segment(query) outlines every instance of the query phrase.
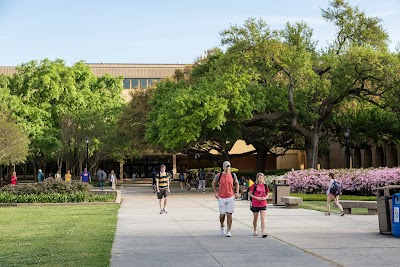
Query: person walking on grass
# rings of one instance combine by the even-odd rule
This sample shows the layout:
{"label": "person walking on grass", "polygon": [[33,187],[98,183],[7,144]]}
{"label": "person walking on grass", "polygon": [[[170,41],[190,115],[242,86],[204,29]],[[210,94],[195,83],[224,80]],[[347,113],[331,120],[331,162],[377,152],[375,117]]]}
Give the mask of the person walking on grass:
{"label": "person walking on grass", "polygon": [[[233,218],[232,218],[234,211],[234,206],[235,198],[238,198],[239,186],[238,180],[236,174],[231,173],[231,165],[229,161],[225,161],[223,164],[223,172],[216,174],[212,183],[212,187],[214,191],[215,196],[218,200],[218,204],[220,216],[219,215],[220,227],[220,231],[221,235],[225,235],[228,237],[232,237],[231,230],[232,222]],[[227,228],[225,228],[225,217],[227,217]],[[216,188],[218,183],[218,193]]]}
{"label": "person walking on grass", "polygon": [[333,200],[335,204],[341,211],[341,212],[340,216],[344,216],[344,212],[342,207],[339,202],[339,196],[341,193],[341,186],[335,179],[335,175],[334,173],[330,173],[329,176],[330,179],[328,188],[326,193],[327,195],[327,212],[324,214],[328,216],[330,215],[330,205],[332,200]]}
{"label": "person walking on grass", "polygon": [[268,236],[265,231],[266,225],[267,199],[269,194],[269,190],[265,182],[264,178],[265,178],[263,173],[258,173],[256,177],[256,183],[251,186],[248,194],[251,199],[251,207],[250,209],[253,213],[253,229],[254,231],[253,236],[258,236],[257,229],[257,222],[260,213],[262,237],[264,238]]}
{"label": "person walking on grass", "polygon": [[[163,163],[160,167],[160,172],[156,176],[155,181],[156,179],[156,186],[157,196],[159,200],[160,212],[160,214],[164,214],[163,213],[167,214],[166,207],[167,203],[168,195],[170,192],[170,182],[168,176],[166,172],[166,167]],[[164,197],[164,203],[162,207],[162,200]]]}

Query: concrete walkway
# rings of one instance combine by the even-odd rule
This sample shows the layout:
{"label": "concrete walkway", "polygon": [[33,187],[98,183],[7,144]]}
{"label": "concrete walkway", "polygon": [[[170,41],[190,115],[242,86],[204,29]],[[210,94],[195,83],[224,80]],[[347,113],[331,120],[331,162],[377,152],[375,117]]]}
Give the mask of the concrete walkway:
{"label": "concrete walkway", "polygon": [[326,217],[323,212],[301,209],[293,210],[268,205],[267,220],[267,238],[256,237],[252,236],[252,216],[248,201],[236,201],[231,238],[221,236],[219,232],[218,211],[217,202],[210,190],[204,194],[195,190],[189,191],[174,187],[168,201],[167,209],[168,214],[159,214],[158,201],[150,186],[134,186],[136,187],[122,189],[122,203],[119,212],[115,239],[112,250],[111,266],[119,267],[127,266],[264,266],[400,266],[400,256],[399,252],[400,239],[379,234],[378,219],[377,215],[347,215],[340,217],[337,213]]}

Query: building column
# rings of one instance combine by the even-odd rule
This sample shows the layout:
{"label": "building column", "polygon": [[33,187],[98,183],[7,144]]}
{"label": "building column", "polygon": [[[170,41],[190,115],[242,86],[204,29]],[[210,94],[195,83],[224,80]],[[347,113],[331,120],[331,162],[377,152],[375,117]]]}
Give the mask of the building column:
{"label": "building column", "polygon": [[176,154],[174,154],[172,155],[173,159],[173,169],[172,169],[174,177],[175,179],[177,176],[177,163]]}

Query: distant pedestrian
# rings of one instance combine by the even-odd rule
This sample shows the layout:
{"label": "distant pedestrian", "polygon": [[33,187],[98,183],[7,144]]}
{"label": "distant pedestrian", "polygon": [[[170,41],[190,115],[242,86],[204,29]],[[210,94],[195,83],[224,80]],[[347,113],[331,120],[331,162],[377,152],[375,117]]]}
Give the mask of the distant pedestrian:
{"label": "distant pedestrian", "polygon": [[206,174],[203,168],[200,168],[200,170],[198,174],[198,179],[199,183],[198,188],[198,192],[201,188],[202,190],[202,192],[205,193],[205,184]]}
{"label": "distant pedestrian", "polygon": [[152,183],[153,193],[156,193],[156,179],[157,173],[155,169],[154,168],[151,174],[152,176]]}
{"label": "distant pedestrian", "polygon": [[90,172],[87,171],[87,168],[84,168],[84,171],[81,173],[80,177],[80,181],[86,183],[92,182],[91,181],[91,176]]}
{"label": "distant pedestrian", "polygon": [[126,172],[124,170],[123,175],[123,183],[126,183],[127,181],[127,177],[128,177]]}
{"label": "distant pedestrian", "polygon": [[104,188],[104,184],[105,178],[103,174],[104,174],[104,171],[100,168],[99,167],[97,173],[96,173],[98,178],[100,190],[103,190]]}
{"label": "distant pedestrian", "polygon": [[[229,161],[225,161],[223,164],[223,172],[216,174],[212,183],[213,191],[214,189],[215,196],[218,200],[218,203],[220,215],[219,219],[220,221],[220,231],[221,235],[226,235],[227,237],[231,237],[231,229],[233,217],[234,209],[234,204],[235,200],[238,196],[239,186],[238,180],[236,174],[231,173],[231,165]],[[225,228],[225,217],[227,217],[227,228]],[[218,193],[216,188],[218,183]]]}
{"label": "distant pedestrian", "polygon": [[249,191],[249,196],[251,199],[251,210],[253,213],[253,224],[254,236],[258,236],[257,229],[257,223],[259,214],[261,214],[261,229],[263,238],[267,237],[265,230],[266,226],[267,200],[269,194],[269,190],[265,182],[264,178],[265,178],[263,173],[258,173],[256,177],[256,184],[252,185]]}
{"label": "distant pedestrian", "polygon": [[181,188],[182,190],[183,188],[183,186],[185,182],[185,178],[184,173],[181,172],[179,175],[179,180]]}
{"label": "distant pedestrian", "polygon": [[[106,171],[104,170],[103,169],[102,177],[104,181],[108,180],[108,176]],[[109,180],[108,182],[109,186],[112,186],[112,184]]]}
{"label": "distant pedestrian", "polygon": [[191,186],[192,174],[189,169],[188,171],[187,169],[187,173],[186,182],[188,187],[187,190],[191,190]]}
{"label": "distant pedestrian", "polygon": [[38,172],[38,177],[37,175],[38,181],[38,183],[42,183],[45,177],[41,169],[39,169]]}
{"label": "distant pedestrian", "polygon": [[61,172],[59,169],[59,172],[58,170],[56,174],[55,175],[56,180],[57,179],[61,179]]}
{"label": "distant pedestrian", "polygon": [[114,170],[111,170],[111,172],[108,177],[109,181],[111,182],[112,190],[115,190],[116,189],[117,177],[115,173],[114,174]]}
{"label": "distant pedestrian", "polygon": [[330,202],[333,200],[335,204],[341,211],[341,212],[340,216],[344,216],[344,212],[342,207],[339,202],[339,194],[333,190],[334,186],[332,186],[338,182],[335,179],[335,175],[334,173],[330,173],[329,176],[330,179],[328,187],[326,194],[327,194],[327,212],[324,214],[328,216],[330,215]]}
{"label": "distant pedestrian", "polygon": [[248,200],[248,193],[250,189],[250,187],[255,183],[248,177],[246,177],[245,180],[245,184],[242,189],[241,194],[241,199],[244,200]]}
{"label": "distant pedestrian", "polygon": [[17,179],[16,172],[13,172],[11,178],[10,184],[12,185],[16,185],[17,183]]}
{"label": "distant pedestrian", "polygon": [[[156,180],[156,184],[157,196],[159,200],[160,214],[166,213],[167,214],[166,208],[168,196],[170,192],[170,182],[168,176],[166,172],[166,167],[163,163],[160,167],[160,171],[158,175],[157,173]],[[162,205],[162,200],[164,197],[164,205]]]}
{"label": "distant pedestrian", "polygon": [[71,176],[70,170],[67,170],[67,173],[65,175],[65,181],[70,187],[72,179],[72,174]]}

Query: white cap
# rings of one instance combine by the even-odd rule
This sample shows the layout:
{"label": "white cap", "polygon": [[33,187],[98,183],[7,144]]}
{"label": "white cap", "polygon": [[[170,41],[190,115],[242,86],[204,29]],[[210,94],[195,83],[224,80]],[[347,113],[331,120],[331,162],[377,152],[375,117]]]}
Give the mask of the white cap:
{"label": "white cap", "polygon": [[40,169],[37,171],[42,172],[42,170]]}
{"label": "white cap", "polygon": [[224,163],[223,161],[223,168],[226,168],[227,166],[231,166],[231,163],[229,161],[225,161]]}

